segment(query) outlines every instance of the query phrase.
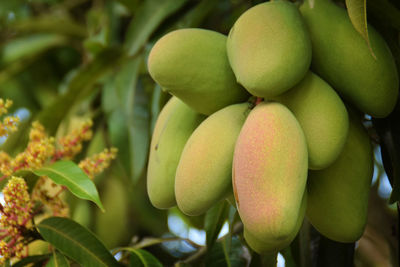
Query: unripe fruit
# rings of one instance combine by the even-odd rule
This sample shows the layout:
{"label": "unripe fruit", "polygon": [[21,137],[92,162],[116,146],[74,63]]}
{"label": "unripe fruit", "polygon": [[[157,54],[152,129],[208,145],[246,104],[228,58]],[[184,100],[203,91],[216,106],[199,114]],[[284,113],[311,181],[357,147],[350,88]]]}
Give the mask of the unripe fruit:
{"label": "unripe fruit", "polygon": [[266,98],[278,95],[284,92],[292,87],[302,79],[308,70],[311,60],[311,44],[308,32],[297,7],[292,3],[284,1],[274,1],[260,4],[246,11],[236,22],[230,32],[227,43],[228,58],[235,74],[238,82],[246,88],[253,95]]}
{"label": "unripe fruit", "polygon": [[272,244],[280,244],[282,240],[290,239],[296,229],[301,212],[301,206],[306,184],[308,164],[308,160],[306,140],[300,125],[290,110],[280,103],[260,103],[251,111],[242,128],[235,147],[233,165],[233,186],[239,214],[246,229],[259,239]]}
{"label": "unripe fruit", "polygon": [[318,171],[309,171],[308,188],[309,197],[308,199],[307,216],[312,225],[322,234],[330,239],[341,242],[354,242],[360,238],[364,230],[367,218],[368,199],[373,171],[373,153],[369,138],[360,120],[355,118],[351,117],[350,123],[349,134],[344,148],[338,159],[330,166],[326,169]]}
{"label": "unripe fruit", "polygon": [[271,241],[267,239],[260,239],[254,235],[245,228],[244,229],[244,237],[248,245],[255,251],[260,254],[263,254],[273,252],[277,252],[282,249],[288,246],[294,239],[299,231],[304,219],[305,214],[307,205],[307,194],[305,191],[297,220],[296,226],[291,234],[284,239]]}
{"label": "unripe fruit", "polygon": [[232,192],[232,163],[235,144],[241,128],[246,118],[249,111],[249,103],[244,103],[227,106],[213,114],[201,123],[188,140],[182,153],[176,174],[175,187],[176,200],[179,208],[183,213],[193,216],[202,214],[217,202]]}
{"label": "unripe fruit", "polygon": [[349,124],[347,111],[342,101],[335,91],[324,81],[310,71],[303,80],[293,88],[281,95],[273,99],[287,106],[293,113],[299,122],[306,137],[308,149],[309,165],[309,169],[322,169],[333,163],[337,158],[342,150],[347,138]]}
{"label": "unripe fruit", "polygon": [[176,171],[182,151],[186,142],[192,133],[205,117],[197,113],[176,97],[172,97],[162,110],[157,120],[153,134],[150,149],[147,177],[147,190],[151,202],[156,208],[164,209],[172,207],[176,205],[174,186],[175,182],[175,175]]}
{"label": "unripe fruit", "polygon": [[368,24],[369,37],[372,49],[376,57],[376,60],[371,53],[366,42],[354,28],[345,10],[329,0],[306,0],[300,8],[302,14],[309,29],[313,47],[312,64],[312,69],[317,73],[345,98],[349,100],[362,111],[374,117],[385,117],[392,111],[397,99],[399,81],[395,63],[391,53],[383,38]]}
{"label": "unripe fruit", "polygon": [[149,72],[153,79],[165,90],[179,98],[189,106],[198,112],[204,114],[209,115],[222,108],[228,105],[245,101],[248,97],[248,93],[237,83],[228,61],[226,53],[226,36],[213,31],[201,29],[181,29],[169,33],[158,40],[152,49],[148,61],[148,66]]}

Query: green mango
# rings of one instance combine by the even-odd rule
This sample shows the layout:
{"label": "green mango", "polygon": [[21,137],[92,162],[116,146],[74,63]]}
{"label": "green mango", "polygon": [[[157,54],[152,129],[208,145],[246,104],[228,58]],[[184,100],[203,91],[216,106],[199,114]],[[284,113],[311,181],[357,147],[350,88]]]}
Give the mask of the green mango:
{"label": "green mango", "polygon": [[232,191],[232,161],[235,144],[241,128],[246,118],[249,111],[249,103],[231,105],[222,109],[211,115],[200,124],[187,141],[183,151],[176,171],[175,186],[176,201],[180,210],[187,215],[194,216],[202,214],[220,200],[229,195]]}
{"label": "green mango", "polygon": [[233,188],[238,211],[245,228],[264,243],[274,245],[278,248],[284,243],[291,242],[293,235],[298,226],[298,221],[303,219],[301,207],[306,185],[308,164],[307,146],[304,134],[299,123],[289,109],[277,102],[260,103],[251,111],[242,128],[236,143],[233,161]]}
{"label": "green mango", "polygon": [[276,1],[259,4],[244,12],[235,23],[229,34],[227,44],[227,49],[229,61],[236,76],[238,82],[246,88],[253,95],[266,98],[278,95],[290,89],[303,78],[309,68],[312,54],[310,37],[298,9],[294,4],[287,1]]}
{"label": "green mango", "polygon": [[244,237],[248,245],[255,251],[260,254],[271,253],[277,253],[278,251],[283,249],[290,245],[290,244],[294,239],[299,231],[302,225],[304,218],[306,210],[307,204],[307,194],[305,191],[301,204],[299,214],[297,218],[296,226],[290,235],[285,238],[279,240],[259,239],[258,237],[247,230],[245,226],[244,231]]}
{"label": "green mango", "polygon": [[362,124],[360,119],[353,118],[351,114],[350,121],[349,134],[343,150],[338,159],[330,166],[323,170],[309,172],[308,187],[309,198],[308,199],[307,216],[312,225],[323,235],[333,240],[340,242],[354,242],[360,238],[363,233],[367,219],[368,200],[373,172],[373,152],[369,137]]}
{"label": "green mango", "polygon": [[149,198],[153,206],[160,209],[166,209],[176,205],[174,185],[175,185],[175,175],[176,171],[182,151],[186,142],[192,133],[205,118],[205,116],[199,114],[190,108],[176,97],[172,97],[164,107],[161,112],[156,122],[151,142],[149,160],[147,174],[147,190]]}
{"label": "green mango", "polygon": [[374,58],[366,42],[354,28],[345,10],[329,0],[305,0],[300,9],[309,30],[313,47],[312,64],[312,69],[331,85],[341,95],[365,113],[375,117],[385,117],[394,109],[398,94],[399,80],[394,59],[385,41],[374,28],[368,25],[368,32],[371,46],[376,58]]}
{"label": "green mango", "polygon": [[124,245],[125,243],[129,241],[129,231],[130,227],[129,222],[129,197],[126,185],[119,179],[115,176],[109,176],[104,182],[101,193],[101,199],[105,209],[105,213],[96,208],[95,215],[95,220],[94,231],[101,241],[105,244],[107,248],[113,248]]}
{"label": "green mango", "polygon": [[349,124],[347,111],[345,105],[335,91],[323,80],[310,71],[303,80],[292,89],[273,99],[283,104],[291,110],[299,122],[305,134],[308,147],[309,169],[321,169],[325,168],[334,162],[340,154],[347,139]]}
{"label": "green mango", "polygon": [[246,101],[249,96],[247,92],[237,83],[234,75],[230,67],[226,53],[226,36],[213,31],[201,29],[181,29],[169,33],[158,40],[151,50],[148,60],[148,69],[151,76],[164,90],[179,98],[189,106],[198,112],[204,114],[209,115],[220,109],[231,104]]}

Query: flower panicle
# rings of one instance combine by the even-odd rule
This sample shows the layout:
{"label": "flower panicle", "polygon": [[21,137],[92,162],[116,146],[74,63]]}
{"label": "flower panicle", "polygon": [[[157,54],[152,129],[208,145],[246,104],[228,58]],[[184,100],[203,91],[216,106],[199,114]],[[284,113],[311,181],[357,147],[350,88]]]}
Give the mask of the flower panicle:
{"label": "flower panicle", "polygon": [[83,160],[79,163],[79,167],[92,179],[98,174],[102,172],[107,168],[110,166],[112,160],[115,159],[118,151],[117,148],[112,147],[114,148],[109,149],[105,149],[101,152],[85,159]]}
{"label": "flower panicle", "polygon": [[23,250],[25,246],[25,236],[26,230],[32,227],[31,220],[33,217],[33,204],[30,197],[27,184],[23,178],[12,176],[3,190],[5,204],[1,206],[0,211],[1,215],[0,220],[0,227],[1,231],[0,242],[0,263],[12,257],[23,257]]}
{"label": "flower panicle", "polygon": [[9,164],[9,168],[5,170],[6,172],[1,171],[3,174],[8,176],[17,171],[23,169],[39,169],[54,155],[55,151],[54,138],[52,137],[48,137],[43,126],[36,120],[32,125],[29,135],[29,141],[25,150],[21,153],[17,154],[15,158],[11,160]]}
{"label": "flower panicle", "polygon": [[93,134],[93,133],[91,128],[93,124],[92,120],[87,120],[82,124],[80,128],[74,130],[70,133],[65,136],[60,138],[57,140],[58,148],[54,158],[58,159],[72,159],[76,155],[82,150],[82,143],[91,139]]}
{"label": "flower panicle", "polygon": [[[19,118],[16,116],[7,116],[3,118],[3,119],[0,123],[0,137],[3,137],[8,135],[9,133],[14,132],[18,129],[17,128],[19,122]],[[12,101],[8,99],[4,101],[5,100],[0,98],[0,116],[1,116],[8,113],[8,109],[12,106],[13,102]]]}

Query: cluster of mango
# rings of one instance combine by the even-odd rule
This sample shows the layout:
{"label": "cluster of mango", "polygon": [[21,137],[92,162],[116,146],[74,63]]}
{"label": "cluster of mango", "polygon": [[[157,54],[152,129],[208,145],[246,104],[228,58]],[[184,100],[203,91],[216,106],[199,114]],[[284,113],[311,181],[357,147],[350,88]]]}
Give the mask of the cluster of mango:
{"label": "cluster of mango", "polygon": [[160,113],[152,138],[147,181],[149,198],[155,207],[165,209],[177,205],[183,213],[194,216],[202,214],[219,201],[234,196],[236,206],[244,226],[244,236],[249,246],[259,253],[277,251],[289,245],[297,234],[305,216],[320,233],[331,239],[342,242],[353,242],[360,238],[365,228],[369,193],[373,170],[373,155],[370,140],[362,124],[364,113],[374,117],[385,117],[393,110],[398,94],[398,75],[392,55],[384,40],[372,27],[368,25],[371,48],[354,28],[345,10],[329,0],[307,0],[299,7],[288,1],[279,0],[260,4],[244,12],[235,23],[228,36],[204,29],[182,29],[171,32],[160,39],[151,50],[148,61],[150,75],[162,88],[173,96]]}

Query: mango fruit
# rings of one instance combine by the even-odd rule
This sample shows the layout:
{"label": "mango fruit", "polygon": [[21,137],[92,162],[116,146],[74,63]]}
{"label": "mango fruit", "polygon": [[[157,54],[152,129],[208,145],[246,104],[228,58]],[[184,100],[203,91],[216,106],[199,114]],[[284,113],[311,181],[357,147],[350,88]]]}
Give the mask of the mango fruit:
{"label": "mango fruit", "polygon": [[237,83],[228,61],[226,50],[226,36],[214,31],[193,28],[176,30],[167,34],[157,41],[150,53],[148,60],[148,69],[151,76],[164,90],[179,98],[189,106],[198,112],[204,114],[209,115],[220,109],[231,104],[247,101],[248,93]]}
{"label": "mango fruit", "polygon": [[182,151],[186,142],[192,133],[205,118],[205,116],[199,114],[190,108],[176,97],[172,97],[163,108],[158,117],[156,123],[152,137],[151,143],[147,175],[147,190],[150,201],[154,207],[161,209],[166,209],[176,205],[174,185],[175,187],[175,174]]}
{"label": "mango fruit", "polygon": [[306,210],[307,204],[307,195],[305,191],[302,200],[298,218],[297,219],[296,226],[290,235],[280,240],[259,239],[256,235],[254,235],[248,230],[244,226],[244,237],[248,245],[256,252],[260,254],[271,253],[275,253],[284,248],[290,245],[290,244],[294,239],[299,231],[302,225],[304,218]]}
{"label": "mango fruit", "polygon": [[399,80],[394,59],[385,41],[372,26],[368,24],[368,32],[372,50],[376,57],[372,55],[367,43],[354,28],[345,10],[329,0],[305,0],[300,9],[310,33],[313,51],[312,60],[312,69],[332,86],[342,96],[364,112],[374,117],[385,117],[394,109],[398,94]]}
{"label": "mango fruit", "polygon": [[363,233],[366,224],[367,218],[368,199],[373,172],[373,152],[369,137],[364,128],[360,119],[354,118],[351,114],[350,121],[349,134],[343,150],[338,159],[330,166],[323,170],[309,172],[308,187],[308,199],[307,216],[311,224],[323,235],[335,241],[342,242],[354,242],[360,238]]}
{"label": "mango fruit", "polygon": [[249,112],[249,103],[241,103],[228,106],[216,112],[203,121],[193,133],[188,140],[184,148],[177,168],[175,182],[175,190],[177,205],[182,212],[188,215],[194,216],[202,214],[217,202],[227,196],[232,192],[232,163],[234,150],[236,141],[242,126]]}
{"label": "mango fruit", "polygon": [[292,2],[278,1],[262,3],[251,8],[241,15],[232,28],[228,37],[227,46],[228,58],[237,79],[238,83],[242,85],[253,95],[266,98],[278,95],[284,92],[292,87],[302,79],[308,70],[311,60],[311,44],[308,32],[297,7]]}
{"label": "mango fruit", "polygon": [[109,176],[107,178],[102,186],[103,190],[100,193],[102,202],[105,209],[105,213],[98,209],[95,210],[94,231],[101,241],[105,244],[107,248],[114,248],[126,244],[129,240],[129,231],[130,227],[129,222],[129,208],[130,210],[128,189],[122,181],[115,176]]}
{"label": "mango fruit", "polygon": [[291,240],[298,226],[298,221],[302,220],[301,209],[307,178],[308,160],[306,139],[299,123],[289,109],[278,102],[259,103],[249,114],[242,128],[236,143],[233,162],[233,188],[239,215],[246,229],[264,243],[273,244],[285,244]]}
{"label": "mango fruit", "polygon": [[306,137],[308,147],[309,169],[321,169],[325,168],[334,162],[340,154],[347,139],[349,124],[347,111],[344,104],[338,95],[330,85],[313,73],[309,72],[302,81],[293,88],[281,95],[273,98],[271,98],[283,104],[291,110],[299,122]]}

